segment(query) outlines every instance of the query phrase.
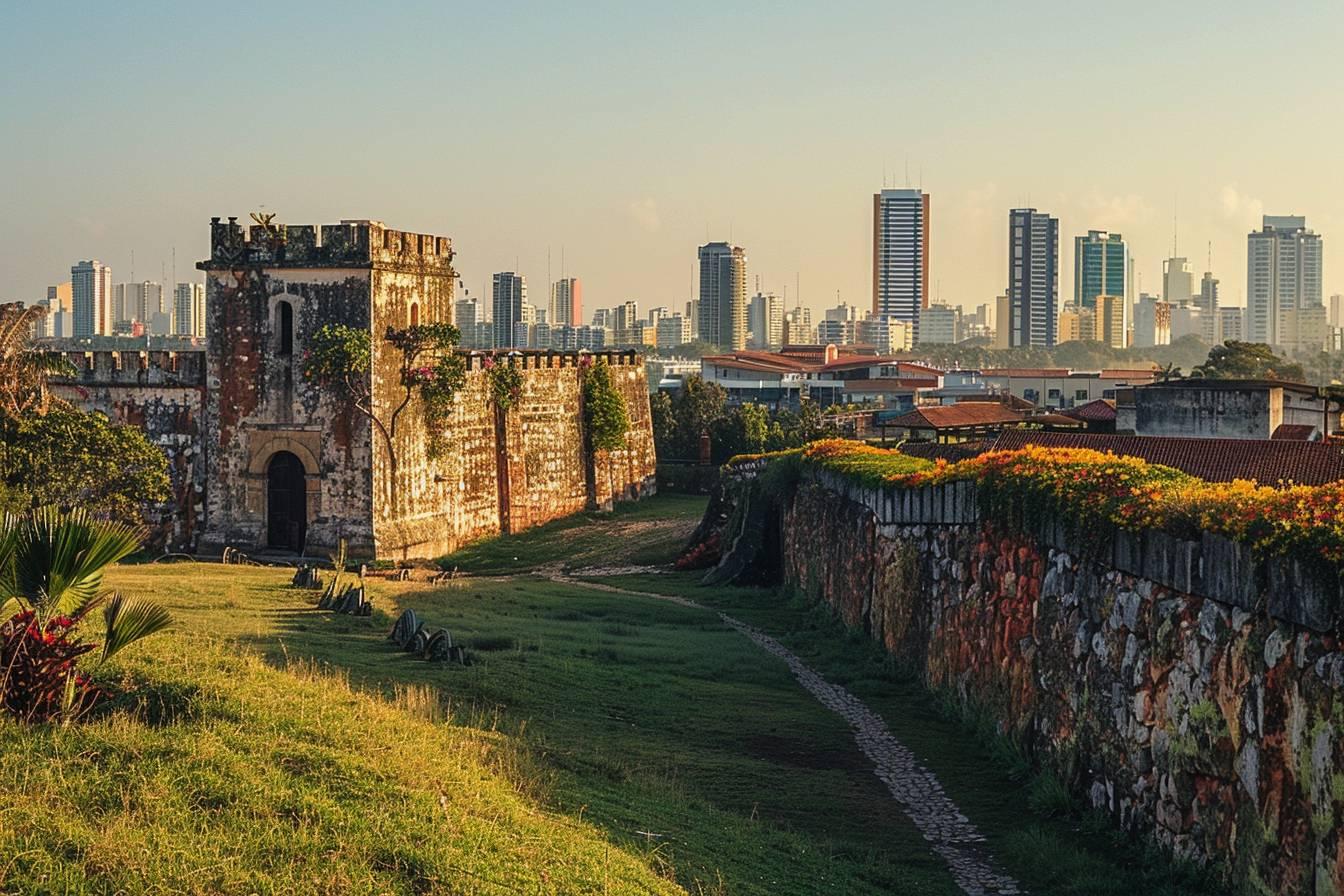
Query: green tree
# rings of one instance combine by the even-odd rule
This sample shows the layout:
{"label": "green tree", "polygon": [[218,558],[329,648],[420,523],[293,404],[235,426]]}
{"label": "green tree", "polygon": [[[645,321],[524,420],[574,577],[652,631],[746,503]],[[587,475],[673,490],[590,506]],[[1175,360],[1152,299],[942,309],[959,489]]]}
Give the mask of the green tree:
{"label": "green tree", "polygon": [[1291,362],[1275,354],[1269,346],[1261,343],[1230,341],[1222,345],[1213,347],[1204,363],[1195,367],[1191,374],[1197,377],[1213,379],[1276,379],[1303,382],[1306,378],[1302,365]]}
{"label": "green tree", "polygon": [[705,433],[713,434],[719,422],[726,414],[726,392],[717,384],[705,381],[699,374],[692,374],[684,381],[682,389],[672,404],[676,423],[674,439],[667,457],[690,460],[699,458],[701,437]]}
{"label": "green tree", "polygon": [[603,359],[583,369],[583,387],[585,428],[590,447],[595,451],[613,451],[624,447],[630,426],[628,411],[623,397],[612,381],[610,367]]}
{"label": "green tree", "polygon": [[11,511],[52,505],[68,509],[83,508],[97,517],[135,525],[143,521],[144,504],[168,500],[171,494],[165,455],[135,426],[113,425],[103,413],[85,413],[60,404],[47,412],[0,422],[0,483],[4,487],[6,505]]}

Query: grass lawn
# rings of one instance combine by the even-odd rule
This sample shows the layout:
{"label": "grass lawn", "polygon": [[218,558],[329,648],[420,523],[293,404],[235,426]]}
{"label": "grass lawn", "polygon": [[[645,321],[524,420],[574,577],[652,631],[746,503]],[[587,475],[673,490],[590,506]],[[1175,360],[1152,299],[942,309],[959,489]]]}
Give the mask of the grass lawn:
{"label": "grass lawn", "polygon": [[[0,892],[433,893],[952,894],[949,874],[889,798],[851,741],[847,727],[798,688],[785,668],[705,612],[536,579],[461,579],[441,585],[371,582],[375,619],[339,617],[311,609],[312,595],[287,588],[287,570],[182,564],[120,567],[109,584],[169,605],[177,627],[131,650],[115,671],[129,693],[98,720],[68,728],[0,729]],[[609,516],[482,545],[476,556],[524,557],[539,563],[630,562],[631,526],[650,534],[635,555],[666,560],[695,521],[704,499],[665,498]],[[474,648],[469,668],[433,666],[395,650],[384,638],[393,616],[406,606]]]}

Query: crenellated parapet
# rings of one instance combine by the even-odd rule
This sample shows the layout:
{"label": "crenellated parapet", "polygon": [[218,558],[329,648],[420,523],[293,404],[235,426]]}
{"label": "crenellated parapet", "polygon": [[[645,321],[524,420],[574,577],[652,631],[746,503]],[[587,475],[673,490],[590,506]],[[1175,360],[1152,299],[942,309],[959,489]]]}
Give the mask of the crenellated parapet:
{"label": "crenellated parapet", "polygon": [[120,350],[54,351],[49,353],[63,358],[75,369],[74,377],[55,377],[54,382],[61,384],[142,386],[154,385],[200,387],[206,384],[204,349],[188,351],[166,350]]}
{"label": "crenellated parapet", "polygon": [[244,226],[233,216],[224,221],[215,216],[211,221],[211,257],[197,265],[202,270],[230,270],[247,267],[339,268],[404,267],[410,266],[451,271],[453,252],[451,239],[447,237],[394,230],[372,220],[349,220],[327,225],[289,225],[272,223]]}

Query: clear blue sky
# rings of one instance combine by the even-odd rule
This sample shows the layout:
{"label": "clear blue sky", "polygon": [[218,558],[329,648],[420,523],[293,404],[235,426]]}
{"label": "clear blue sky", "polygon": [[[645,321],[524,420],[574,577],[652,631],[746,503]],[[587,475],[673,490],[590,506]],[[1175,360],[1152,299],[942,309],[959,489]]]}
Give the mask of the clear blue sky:
{"label": "clear blue sky", "polygon": [[689,298],[695,246],[707,236],[746,245],[751,276],[792,295],[795,272],[812,307],[870,299],[871,194],[888,181],[920,181],[932,195],[933,279],[943,300],[970,305],[990,300],[1005,284],[1007,210],[1028,202],[1061,217],[1063,300],[1071,293],[1072,236],[1093,227],[1130,236],[1145,290],[1156,291],[1178,208],[1180,249],[1201,272],[1209,240],[1227,304],[1242,300],[1246,236],[1261,212],[1304,215],[1325,240],[1326,292],[1344,291],[1344,189],[1344,65],[1344,4],[1329,2],[951,2],[599,3],[7,3],[0,13],[0,163],[7,214],[0,216],[0,299],[37,299],[81,257],[110,262],[115,280],[129,279],[132,249],[138,278],[157,278],[176,246],[179,279],[206,253],[208,217],[268,209],[294,224],[373,216],[395,227],[453,236],[466,283],[478,293],[491,271],[521,266],[535,301],[545,297],[548,245],[557,277],[563,245],[569,274],[583,277],[588,309],[635,298],[643,309]]}

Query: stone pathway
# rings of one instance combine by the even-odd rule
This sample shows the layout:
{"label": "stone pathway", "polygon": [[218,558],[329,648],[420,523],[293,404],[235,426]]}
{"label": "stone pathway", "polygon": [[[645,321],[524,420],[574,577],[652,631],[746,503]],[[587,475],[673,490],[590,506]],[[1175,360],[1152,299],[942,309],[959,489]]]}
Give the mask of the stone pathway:
{"label": "stone pathway", "polygon": [[[829,683],[776,640],[757,629],[721,612],[719,618],[769,653],[783,660],[803,687],[829,709],[844,718],[853,730],[857,745],[875,767],[875,772],[929,843],[932,849],[946,861],[957,884],[969,896],[1010,896],[1023,892],[1014,880],[995,869],[982,836],[948,796],[933,773],[921,765],[911,752],[890,732],[883,720],[843,687]],[[690,608],[714,612],[710,608],[686,598],[632,590],[555,574],[554,581],[601,591],[664,600]]]}

